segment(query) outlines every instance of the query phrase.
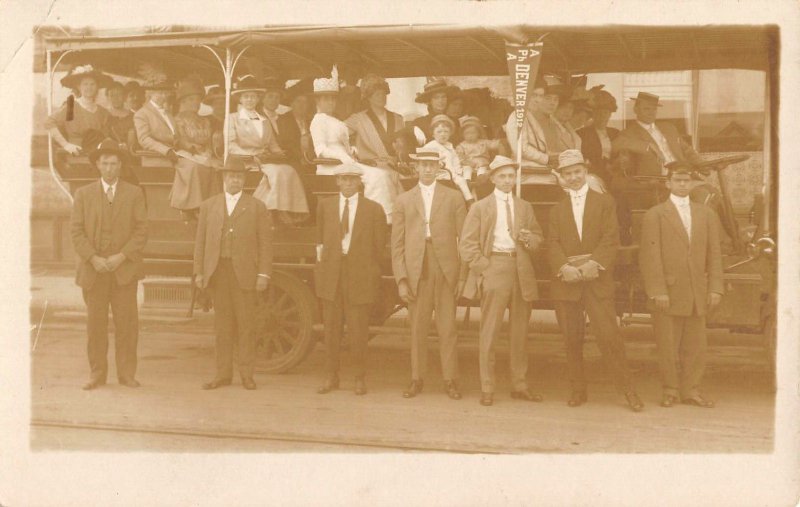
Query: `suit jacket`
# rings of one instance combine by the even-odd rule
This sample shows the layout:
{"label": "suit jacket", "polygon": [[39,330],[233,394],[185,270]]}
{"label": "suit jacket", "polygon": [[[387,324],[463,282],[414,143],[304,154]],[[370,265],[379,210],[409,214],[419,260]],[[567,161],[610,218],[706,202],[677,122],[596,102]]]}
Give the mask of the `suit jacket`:
{"label": "suit jacket", "polygon": [[[629,176],[658,176],[662,175],[663,156],[657,144],[650,134],[636,121],[631,121],[628,125],[612,142],[612,155],[621,155],[620,162],[622,172]],[[672,153],[677,160],[691,164],[696,164],[702,161],[700,155],[680,137],[678,130],[671,122],[656,122],[656,125],[666,139]]]}
{"label": "suit jacket", "polygon": [[341,266],[343,259],[341,247],[341,232],[339,214],[339,194],[319,201],[317,209],[317,222],[318,244],[322,247],[315,270],[315,289],[317,297],[334,302],[340,284],[347,284],[347,289],[351,304],[369,304],[379,299],[379,287],[381,275],[381,259],[385,256],[387,233],[386,217],[382,207],[377,203],[359,195],[354,220],[350,245],[346,259],[349,276],[347,280],[340,280]]}
{"label": "suit jacket", "polygon": [[[495,195],[491,193],[473,205],[468,212],[460,238],[459,251],[461,258],[468,266],[462,296],[469,299],[479,299],[481,294],[482,274],[489,265],[493,246],[493,236],[498,212]],[[514,238],[518,235],[520,229],[527,229],[535,235],[529,250],[518,241],[516,245],[516,254],[517,271],[523,298],[527,301],[532,301],[538,298],[538,289],[531,254],[537,250],[543,241],[542,229],[536,220],[530,203],[513,196],[514,212]]]}
{"label": "suit jacket", "polygon": [[705,205],[691,202],[691,240],[687,235],[677,209],[670,199],[649,209],[644,216],[641,231],[639,266],[647,295],[651,298],[661,295],[668,295],[670,300],[668,315],[690,316],[695,304],[699,315],[705,315],[707,295],[710,291],[723,295],[722,264],[720,242],[719,221],[715,213]]}
{"label": "suit jacket", "polygon": [[304,150],[310,154],[311,158],[315,158],[313,143],[310,136],[310,119],[307,119],[306,127],[307,131],[307,147],[303,146],[302,134],[293,114],[290,111],[279,116],[277,120],[278,130],[278,143],[280,147],[287,155],[290,164],[294,166],[300,173],[307,174],[314,174],[316,171],[316,166],[305,164]]}
{"label": "suit jacket", "polygon": [[[112,254],[121,253],[125,255],[125,259],[113,273],[119,285],[124,285],[143,278],[142,253],[147,240],[147,214],[143,192],[139,187],[119,180],[116,187],[112,211],[111,238],[110,250]],[[99,253],[102,222],[102,206],[108,206],[101,182],[99,180],[78,189],[75,194],[71,217],[71,235],[73,246],[79,258],[77,269],[76,284],[85,289],[90,289],[95,281],[97,274],[90,262],[91,257]]]}
{"label": "suit jacket", "polygon": [[259,135],[258,131],[251,120],[241,118],[239,112],[229,114],[229,154],[248,156],[257,155],[263,152],[275,154],[281,152],[279,144],[271,123],[266,117],[262,115],[262,133]]}
{"label": "suit jacket", "polygon": [[[600,298],[613,297],[614,291],[613,273],[619,241],[618,226],[615,201],[609,194],[601,194],[590,189],[585,198],[582,232],[582,239],[578,234],[577,226],[573,215],[571,199],[568,194],[550,210],[548,233],[548,262],[553,276],[551,288],[551,298],[555,300],[579,301],[584,289],[590,290]],[[590,282],[566,283],[560,280],[557,276],[561,267],[568,262],[568,256],[591,254],[591,258],[603,267],[597,279]]]}
{"label": "suit jacket", "polygon": [[[424,203],[419,185],[399,195],[393,209],[391,243],[393,272],[398,285],[404,278],[408,282],[412,292],[416,293],[422,273],[426,246],[426,235]],[[431,208],[431,219],[430,224],[432,245],[434,253],[448,283],[455,289],[459,281],[460,261],[458,251],[458,239],[462,229],[466,215],[466,209],[461,192],[436,183]]]}
{"label": "suit jacket", "polygon": [[[596,129],[590,125],[577,130],[577,133],[582,140],[581,149],[584,158],[590,162],[591,166],[591,171],[601,177],[607,185],[610,181],[611,177],[610,168],[606,167],[608,162],[602,157],[602,146]],[[607,127],[606,132],[612,142],[621,133],[618,129]]]}
{"label": "suit jacket", "polygon": [[[174,148],[177,142],[176,135],[170,128],[162,116],[149,101],[135,113],[133,119],[139,145],[145,150],[157,152],[165,156],[169,150]],[[173,128],[177,128],[174,117],[167,113]]]}
{"label": "suit jacket", "polygon": [[[243,193],[233,211],[231,218],[233,223],[232,262],[238,283],[242,290],[254,290],[258,274],[272,275],[272,228],[271,219],[264,203],[248,194]],[[224,217],[226,213],[226,199],[224,191],[201,203],[195,243],[193,273],[203,277],[203,289],[207,286],[218,265],[222,238]]]}

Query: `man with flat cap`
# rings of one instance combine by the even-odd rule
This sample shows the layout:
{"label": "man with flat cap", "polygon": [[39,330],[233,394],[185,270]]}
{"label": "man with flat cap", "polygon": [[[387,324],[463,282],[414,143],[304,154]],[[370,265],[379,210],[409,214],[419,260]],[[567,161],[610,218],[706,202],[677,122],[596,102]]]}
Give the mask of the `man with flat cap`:
{"label": "man with flat cap", "polygon": [[706,330],[706,315],[720,303],[723,292],[722,266],[719,219],[708,206],[689,200],[691,184],[691,168],[685,164],[670,165],[666,185],[670,192],[668,199],[652,208],[644,215],[641,233],[639,265],[646,293],[653,308],[653,321],[658,349],[663,392],[661,406],[671,408],[679,399],[682,403],[711,409],[715,404],[703,396],[700,387],[705,368],[707,343]]}
{"label": "man with flat cap", "polygon": [[616,387],[625,397],[630,408],[637,413],[643,409],[643,404],[633,389],[625,358],[624,344],[617,324],[614,295],[615,291],[613,273],[619,241],[615,203],[611,195],[598,193],[590,188],[586,178],[588,171],[581,150],[566,150],[560,154],[558,170],[567,190],[566,196],[550,210],[548,233],[548,260],[553,277],[550,296],[554,301],[557,319],[566,344],[568,374],[572,391],[567,404],[571,407],[578,407],[587,401],[587,384],[583,367],[584,311],[588,314],[598,346]]}
{"label": "man with flat cap", "polygon": [[251,330],[259,294],[267,289],[272,269],[271,218],[263,202],[243,192],[247,169],[242,158],[230,155],[222,170],[224,191],[201,203],[194,252],[194,272],[197,288],[210,289],[215,309],[216,357],[216,374],[213,380],[202,385],[202,389],[209,390],[231,385],[233,376],[233,351],[236,344],[238,351],[238,369],[244,389],[257,389],[253,378],[255,340]]}
{"label": "man with flat cap", "polygon": [[512,387],[511,398],[532,401],[541,401],[543,397],[530,391],[527,382],[528,359],[526,341],[532,302],[539,296],[531,255],[537,251],[543,240],[542,232],[529,203],[512,195],[518,167],[511,159],[497,155],[490,164],[488,174],[496,189],[492,193],[474,204],[468,212],[460,239],[459,250],[462,259],[469,267],[464,283],[462,295],[469,299],[481,299],[481,320],[479,334],[479,358],[482,396],[480,401],[483,406],[492,406],[495,387],[495,361],[494,346],[499,336],[506,309],[509,308],[510,334],[510,364]]}
{"label": "man with flat cap", "polygon": [[71,236],[74,249],[79,258],[76,282],[82,289],[87,309],[87,349],[91,371],[89,382],[82,387],[86,390],[92,390],[105,384],[107,380],[108,326],[109,306],[114,318],[116,374],[120,384],[129,387],[139,387],[139,383],[135,378],[137,363],[138,322],[137,294],[138,280],[143,279],[142,252],[147,240],[147,215],[144,196],[141,189],[120,179],[124,153],[113,139],[104,139],[91,150],[87,149],[90,162],[96,166],[101,176],[100,180],[78,189],[75,194],[71,218]]}
{"label": "man with flat cap", "polygon": [[356,395],[366,394],[365,377],[369,318],[371,306],[380,296],[379,289],[381,274],[380,261],[385,255],[388,232],[385,213],[380,205],[359,193],[363,171],[357,164],[341,164],[333,170],[340,194],[319,201],[317,211],[317,263],[315,267],[315,293],[322,301],[326,356],[326,379],[318,394],[325,394],[339,387],[339,354],[344,323],[347,327],[348,340],[353,356],[355,378],[354,391]]}
{"label": "man with flat cap", "polygon": [[436,182],[436,176],[441,167],[439,152],[418,149],[410,155],[419,178],[419,184],[398,196],[393,211],[391,243],[393,272],[398,285],[399,297],[408,304],[411,329],[411,383],[402,396],[410,398],[422,391],[428,358],[427,340],[434,311],[436,318],[436,327],[440,343],[440,355],[445,391],[449,397],[456,400],[462,398],[457,384],[458,370],[456,320],[456,305],[459,286],[460,261],[458,251],[458,240],[466,215],[466,207],[460,192]]}

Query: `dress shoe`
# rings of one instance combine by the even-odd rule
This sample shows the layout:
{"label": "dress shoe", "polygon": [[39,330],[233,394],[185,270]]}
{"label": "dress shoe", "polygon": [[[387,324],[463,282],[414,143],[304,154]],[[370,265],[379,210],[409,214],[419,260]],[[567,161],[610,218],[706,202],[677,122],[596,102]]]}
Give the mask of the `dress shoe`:
{"label": "dress shoe", "polygon": [[492,393],[482,392],[481,395],[480,404],[484,406],[489,406],[493,405],[493,395]]}
{"label": "dress shoe", "polygon": [[461,400],[462,396],[455,382],[456,381],[445,381],[445,390],[448,396],[452,399],[457,400]]}
{"label": "dress shoe", "polygon": [[544,399],[541,395],[532,393],[530,390],[527,389],[523,390],[511,391],[511,399],[518,399],[535,402],[540,402]]}
{"label": "dress shoe", "polygon": [[644,404],[636,393],[632,391],[625,394],[625,396],[628,405],[632,411],[637,412],[641,412],[644,408]]}
{"label": "dress shoe", "polygon": [[354,391],[356,395],[363,395],[367,393],[364,380],[361,378],[357,378],[355,381],[355,386]]}
{"label": "dress shoe", "polygon": [[119,380],[119,384],[127,387],[134,388],[140,387],[140,383],[136,380],[132,378],[122,378],[120,379]]}
{"label": "dress shoe", "polygon": [[576,407],[580,406],[588,401],[588,397],[586,391],[573,391],[570,396],[569,400],[567,402],[568,407]]}
{"label": "dress shoe", "polygon": [[246,379],[242,379],[242,384],[245,390],[254,390],[256,389],[256,385],[253,379],[251,378],[244,378]]}
{"label": "dress shoe", "polygon": [[215,379],[215,380],[203,384],[202,387],[203,390],[211,390],[216,389],[220,387],[227,386],[231,385],[231,379]]}
{"label": "dress shoe", "polygon": [[333,390],[338,389],[339,385],[339,377],[333,377],[326,380],[323,386],[318,389],[317,392],[319,394],[327,394]]}
{"label": "dress shoe", "polygon": [[105,380],[98,379],[95,379],[91,380],[82,386],[83,391],[84,390],[92,390],[106,384]]}
{"label": "dress shoe", "polygon": [[703,408],[714,408],[714,402],[710,400],[706,399],[702,395],[697,394],[697,395],[687,398],[682,399],[681,402],[684,404],[690,405]]}
{"label": "dress shoe", "polygon": [[663,407],[668,408],[672,407],[676,402],[677,404],[678,399],[675,395],[664,394],[661,401],[660,405]]}
{"label": "dress shoe", "polygon": [[414,397],[421,392],[422,392],[424,383],[423,380],[412,380],[409,386],[403,393],[403,398],[410,398]]}

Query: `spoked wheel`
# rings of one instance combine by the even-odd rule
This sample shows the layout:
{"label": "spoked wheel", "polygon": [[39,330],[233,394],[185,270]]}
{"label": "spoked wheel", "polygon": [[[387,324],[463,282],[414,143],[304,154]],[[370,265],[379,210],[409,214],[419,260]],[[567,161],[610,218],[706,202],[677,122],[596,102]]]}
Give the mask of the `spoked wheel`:
{"label": "spoked wheel", "polygon": [[312,327],[317,318],[316,298],[309,288],[302,280],[282,272],[275,272],[270,282],[269,289],[260,296],[255,318],[254,331],[256,338],[256,370],[260,372],[273,373],[283,373],[302,362],[312,349],[315,343]]}

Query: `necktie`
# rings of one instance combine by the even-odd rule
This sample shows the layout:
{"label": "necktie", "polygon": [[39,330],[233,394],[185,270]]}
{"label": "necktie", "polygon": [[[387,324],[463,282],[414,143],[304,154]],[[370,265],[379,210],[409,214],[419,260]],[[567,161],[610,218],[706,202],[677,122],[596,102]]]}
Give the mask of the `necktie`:
{"label": "necktie", "polygon": [[513,226],[511,209],[510,204],[510,196],[508,196],[505,201],[506,216],[509,235],[513,238]]}
{"label": "necktie", "polygon": [[113,187],[111,186],[109,186],[107,191],[106,194],[107,199],[110,205],[112,203],[114,198],[114,194]]}
{"label": "necktie", "polygon": [[342,240],[346,236],[349,231],[349,198],[345,200],[344,210],[342,214],[341,222]]}

